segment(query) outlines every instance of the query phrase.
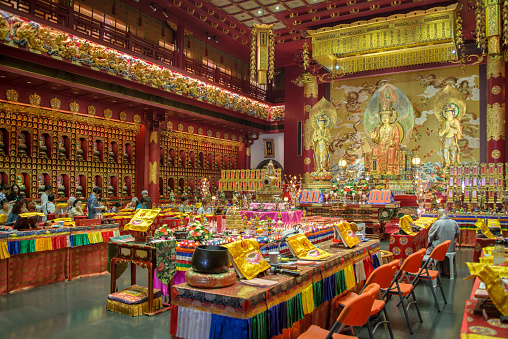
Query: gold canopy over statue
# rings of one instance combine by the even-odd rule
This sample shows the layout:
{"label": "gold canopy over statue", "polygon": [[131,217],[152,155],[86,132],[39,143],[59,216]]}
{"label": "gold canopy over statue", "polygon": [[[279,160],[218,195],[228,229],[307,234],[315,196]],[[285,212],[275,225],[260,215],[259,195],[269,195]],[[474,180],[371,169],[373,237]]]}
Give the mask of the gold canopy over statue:
{"label": "gold canopy over statue", "polygon": [[409,139],[414,123],[414,111],[411,103],[405,94],[393,85],[389,84],[385,84],[377,91],[372,96],[367,105],[364,115],[364,122],[366,135],[372,148],[371,154],[367,154],[366,165],[374,174],[389,175],[400,174],[405,168],[405,152],[401,149],[401,145],[405,144]]}
{"label": "gold canopy over statue", "polygon": [[458,142],[462,137],[462,132],[461,121],[466,111],[466,103],[462,93],[449,84],[437,94],[434,105],[434,112],[441,125],[438,133],[441,141],[441,161],[443,170],[447,172],[449,168],[460,163],[460,150]]}
{"label": "gold canopy over statue", "polygon": [[314,130],[312,138],[314,158],[314,172],[311,173],[311,178],[316,181],[327,181],[331,180],[330,163],[330,146],[332,142],[332,138],[330,130],[334,127],[337,118],[335,106],[324,97],[312,107],[309,117],[310,123]]}

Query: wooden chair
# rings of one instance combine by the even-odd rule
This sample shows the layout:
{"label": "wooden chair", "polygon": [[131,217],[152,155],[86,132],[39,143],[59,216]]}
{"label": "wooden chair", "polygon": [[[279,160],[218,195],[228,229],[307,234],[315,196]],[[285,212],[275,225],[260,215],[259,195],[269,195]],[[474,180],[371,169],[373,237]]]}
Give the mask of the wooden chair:
{"label": "wooden chair", "polygon": [[387,264],[392,262],[393,260],[394,262],[394,257],[393,253],[388,251],[380,250],[381,256],[382,265],[383,264]]}

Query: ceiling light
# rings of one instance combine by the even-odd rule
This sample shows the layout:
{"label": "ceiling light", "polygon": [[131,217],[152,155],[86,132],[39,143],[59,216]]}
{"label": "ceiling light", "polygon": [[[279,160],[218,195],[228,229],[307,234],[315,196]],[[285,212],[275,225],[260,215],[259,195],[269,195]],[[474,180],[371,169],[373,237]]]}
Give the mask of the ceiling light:
{"label": "ceiling light", "polygon": [[31,81],[27,81],[27,84],[31,84],[32,82]]}
{"label": "ceiling light", "polygon": [[163,14],[165,18],[168,18],[168,15],[164,9]]}
{"label": "ceiling light", "polygon": [[5,75],[1,75],[0,78],[5,78],[6,76]]}
{"label": "ceiling light", "polygon": [[275,9],[278,10],[279,10],[280,7],[278,6],[277,5]]}
{"label": "ceiling light", "polygon": [[150,6],[151,9],[155,12],[157,8],[155,7],[153,3],[151,3]]}
{"label": "ceiling light", "polygon": [[116,103],[116,100],[111,101],[114,103]]}
{"label": "ceiling light", "polygon": [[259,9],[258,14],[262,14],[262,11],[260,10]]}

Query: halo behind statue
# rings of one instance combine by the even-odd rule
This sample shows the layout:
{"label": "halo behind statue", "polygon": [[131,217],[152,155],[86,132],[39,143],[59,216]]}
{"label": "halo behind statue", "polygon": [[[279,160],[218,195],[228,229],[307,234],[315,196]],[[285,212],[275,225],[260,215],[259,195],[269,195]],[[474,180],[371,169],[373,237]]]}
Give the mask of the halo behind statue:
{"label": "halo behind statue", "polygon": [[318,129],[317,122],[319,120],[325,120],[325,128],[334,128],[337,118],[336,110],[332,103],[323,97],[320,101],[313,106],[310,112],[309,117],[310,122],[313,129]]}
{"label": "halo behind statue", "polygon": [[466,102],[464,97],[462,93],[454,87],[449,84],[438,93],[435,99],[434,106],[434,112],[437,119],[441,122],[446,120],[445,112],[452,109],[454,117],[461,121],[464,116],[466,112]]}
{"label": "halo behind statue", "polygon": [[406,144],[409,140],[414,124],[414,113],[413,106],[406,94],[396,87],[390,84],[385,84],[374,93],[367,104],[364,114],[364,128],[369,142],[372,146],[371,134],[380,123],[380,111],[385,110],[389,108],[393,110],[391,117],[391,123],[395,123],[399,129],[401,137],[401,144]]}

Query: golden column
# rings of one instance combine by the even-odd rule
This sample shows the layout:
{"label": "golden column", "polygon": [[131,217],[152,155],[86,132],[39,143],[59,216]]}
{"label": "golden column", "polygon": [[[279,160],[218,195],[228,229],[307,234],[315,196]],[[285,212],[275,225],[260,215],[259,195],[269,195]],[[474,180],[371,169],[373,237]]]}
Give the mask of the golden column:
{"label": "golden column", "polygon": [[485,17],[486,29],[485,31],[488,44],[487,69],[487,142],[488,150],[487,155],[489,163],[505,163],[505,127],[506,123],[505,118],[506,113],[505,102],[505,62],[501,50],[502,21],[501,16],[502,6],[502,0],[485,0]]}

